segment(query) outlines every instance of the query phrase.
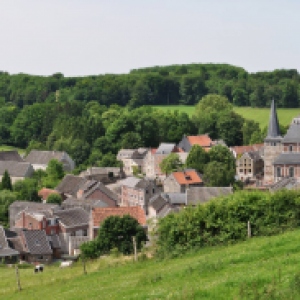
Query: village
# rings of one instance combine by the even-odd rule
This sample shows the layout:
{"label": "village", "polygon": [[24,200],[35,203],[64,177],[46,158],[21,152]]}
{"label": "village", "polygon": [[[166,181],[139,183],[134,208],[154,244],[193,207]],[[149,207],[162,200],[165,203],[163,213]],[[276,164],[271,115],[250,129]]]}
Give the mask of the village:
{"label": "village", "polygon": [[[49,264],[53,261],[75,259],[80,253],[80,245],[95,239],[102,222],[108,217],[129,215],[137,220],[147,234],[150,220],[157,220],[171,213],[176,213],[188,206],[194,206],[205,203],[217,197],[235,193],[232,186],[207,187],[202,175],[196,169],[183,169],[165,175],[161,169],[161,162],[172,153],[176,153],[184,166],[190,151],[194,145],[198,145],[207,152],[217,145],[227,147],[223,141],[212,141],[208,135],[197,136],[184,136],[178,144],[161,143],[158,148],[121,149],[117,155],[117,159],[122,162],[121,167],[91,167],[77,175],[67,174],[55,189],[42,188],[39,192],[42,202],[16,201],[9,206],[9,228],[0,227],[0,256],[3,263],[12,263],[22,261],[34,264]],[[274,100],[271,106],[268,133],[263,144],[231,147],[229,149],[236,161],[236,180],[243,182],[243,188],[248,190],[275,191],[283,188],[294,189],[299,188],[300,136],[300,117],[294,118],[286,135],[281,137]],[[32,150],[25,159],[15,151],[4,151],[0,153],[0,167],[1,179],[7,170],[13,183],[32,176],[35,170],[45,170],[49,162],[54,159],[62,163],[65,171],[70,173],[75,167],[75,163],[66,152]],[[53,194],[60,195],[63,201],[59,204],[47,203],[48,197]]]}

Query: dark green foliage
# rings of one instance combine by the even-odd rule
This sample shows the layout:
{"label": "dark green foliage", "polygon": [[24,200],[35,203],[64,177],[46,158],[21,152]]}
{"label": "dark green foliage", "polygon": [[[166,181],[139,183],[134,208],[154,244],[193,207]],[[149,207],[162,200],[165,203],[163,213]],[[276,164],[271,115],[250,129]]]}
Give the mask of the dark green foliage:
{"label": "dark green foliage", "polygon": [[39,188],[38,181],[34,179],[30,178],[25,178],[24,180],[20,180],[15,182],[13,185],[13,190],[18,200],[30,201],[35,202],[41,202],[41,199],[38,193]]}
{"label": "dark green foliage", "polygon": [[2,178],[1,185],[1,189],[4,190],[8,190],[12,191],[12,185],[10,176],[7,170],[5,170],[5,171]]}
{"label": "dark green foliage", "polygon": [[185,167],[189,169],[196,169],[198,172],[203,173],[204,169],[204,167],[209,161],[209,154],[205,152],[205,150],[201,147],[199,145],[195,144],[196,145],[193,145],[190,151],[186,160]]}
{"label": "dark green foliage", "polygon": [[7,227],[9,226],[9,207],[14,201],[19,200],[13,192],[9,190],[4,190],[0,191],[0,225]]}
{"label": "dark green foliage", "polygon": [[137,243],[137,249],[141,249],[143,242],[147,241],[147,237],[145,231],[135,218],[128,215],[124,215],[123,217],[115,216],[111,216],[105,219],[100,228],[97,237],[94,241],[82,244],[80,248],[86,258],[95,258],[105,253],[109,253],[111,249],[117,248],[119,252],[125,254],[129,254],[133,253],[133,244],[132,237],[135,236]]}
{"label": "dark green foliage", "polygon": [[225,197],[221,197],[214,199],[207,203],[199,205],[195,208],[189,207],[176,214],[171,214],[164,218],[160,218],[158,230],[158,251],[161,256],[173,255],[176,251],[180,253],[189,249],[210,245],[225,244],[247,239],[247,222],[250,220],[252,236],[261,236],[278,234],[285,230],[296,228],[300,225],[300,210],[299,191],[282,190],[275,193],[241,191]]}
{"label": "dark green foliage", "polygon": [[46,167],[46,172],[49,178],[50,177],[56,179],[62,179],[64,176],[63,164],[59,162],[55,159],[51,159],[48,164],[47,169]]}
{"label": "dark green foliage", "polygon": [[165,158],[164,158],[160,164],[160,166],[162,173],[167,174],[171,174],[169,173],[175,172],[181,169],[183,164],[182,163],[178,154],[176,153],[171,153]]}
{"label": "dark green foliage", "polygon": [[62,201],[62,197],[58,194],[54,193],[50,194],[49,195],[47,198],[47,203],[59,204],[60,205]]}

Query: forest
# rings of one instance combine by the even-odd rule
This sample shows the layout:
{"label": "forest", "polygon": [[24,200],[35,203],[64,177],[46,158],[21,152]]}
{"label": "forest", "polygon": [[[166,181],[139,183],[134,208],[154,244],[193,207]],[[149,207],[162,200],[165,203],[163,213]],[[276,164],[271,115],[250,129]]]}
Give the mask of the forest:
{"label": "forest", "polygon": [[300,99],[299,73],[295,70],[276,70],[268,72],[249,73],[242,68],[224,64],[191,64],[187,65],[176,65],[132,70],[129,74],[116,75],[110,74],[81,77],[65,77],[60,72],[49,76],[36,76],[24,74],[11,75],[6,72],[0,72],[0,104],[9,102],[19,108],[36,103],[52,103],[57,102],[64,103],[75,100],[85,103],[95,101],[101,105],[109,106],[113,104],[135,108],[144,105],[163,105],[174,104],[195,105],[204,96],[208,94],[216,94],[226,96],[233,105],[237,106],[270,107],[270,101],[274,98],[278,107],[290,108],[299,107]]}

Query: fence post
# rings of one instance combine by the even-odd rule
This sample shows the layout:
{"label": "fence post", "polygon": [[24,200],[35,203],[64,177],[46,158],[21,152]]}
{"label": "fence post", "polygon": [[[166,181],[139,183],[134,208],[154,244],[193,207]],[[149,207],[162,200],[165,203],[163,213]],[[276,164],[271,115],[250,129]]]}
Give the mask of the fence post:
{"label": "fence post", "polygon": [[85,276],[87,274],[86,269],[85,261],[84,256],[83,252],[82,254],[81,252],[82,256],[82,259],[83,269]]}
{"label": "fence post", "polygon": [[134,251],[135,261],[137,261],[137,252],[136,237],[134,236],[132,237],[133,241],[133,245]]}
{"label": "fence post", "polygon": [[17,265],[15,266],[16,274],[17,282],[18,286],[18,290],[21,291],[20,279],[19,278],[18,266]]}
{"label": "fence post", "polygon": [[251,225],[249,220],[248,223],[248,238],[251,238]]}

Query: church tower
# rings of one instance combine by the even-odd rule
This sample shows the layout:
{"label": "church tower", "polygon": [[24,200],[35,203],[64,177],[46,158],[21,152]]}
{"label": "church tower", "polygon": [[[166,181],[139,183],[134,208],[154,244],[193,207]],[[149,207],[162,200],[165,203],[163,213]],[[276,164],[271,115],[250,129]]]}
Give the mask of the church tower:
{"label": "church tower", "polygon": [[267,136],[264,141],[264,177],[265,181],[274,182],[274,170],[273,163],[276,158],[283,152],[282,145],[282,137],[280,131],[276,110],[275,105],[274,99],[272,100],[268,131]]}

